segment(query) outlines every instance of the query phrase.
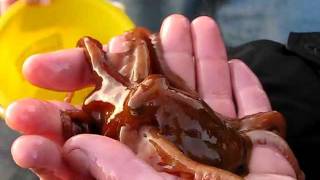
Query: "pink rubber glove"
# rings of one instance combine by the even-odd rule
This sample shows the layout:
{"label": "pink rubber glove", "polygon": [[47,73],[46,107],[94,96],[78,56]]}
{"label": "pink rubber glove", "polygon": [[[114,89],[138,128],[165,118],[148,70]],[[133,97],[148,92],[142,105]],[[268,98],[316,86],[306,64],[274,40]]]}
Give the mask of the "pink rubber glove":
{"label": "pink rubber glove", "polygon": [[[6,121],[9,127],[24,134],[15,141],[12,147],[12,154],[16,163],[23,168],[30,168],[43,179],[61,179],[65,180],[78,179],[177,179],[177,177],[164,173],[159,173],[135,156],[131,150],[119,142],[103,136],[93,135],[80,135],[73,137],[66,142],[63,141],[59,109],[75,108],[70,105],[62,102],[46,102],[33,99],[23,99],[10,105],[6,113]],[[171,68],[188,82],[189,86],[197,90],[205,101],[216,111],[224,115],[232,117],[241,117],[259,112],[270,111],[271,107],[267,97],[258,79],[245,64],[238,60],[227,61],[226,50],[218,26],[210,17],[199,17],[191,23],[184,17],[180,15],[171,15],[163,22],[160,34],[164,51],[164,56]],[[32,56],[24,64],[23,73],[30,82],[40,87],[61,91],[74,91],[90,85],[90,71],[85,61],[82,49],[70,49],[51,53]],[[296,176],[293,169],[285,157],[272,147],[260,145],[254,146],[249,168],[250,173],[245,179],[254,179],[293,180]],[[123,36],[112,39],[107,48],[112,52],[120,52],[126,49]]]}

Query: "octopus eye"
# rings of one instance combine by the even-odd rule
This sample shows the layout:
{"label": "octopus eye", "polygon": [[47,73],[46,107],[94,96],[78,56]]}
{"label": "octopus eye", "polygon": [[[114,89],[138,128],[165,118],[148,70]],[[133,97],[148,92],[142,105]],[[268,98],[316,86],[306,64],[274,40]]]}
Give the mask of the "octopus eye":
{"label": "octopus eye", "polygon": [[140,107],[135,109],[131,109],[130,112],[131,115],[134,116],[139,116],[144,115],[142,114],[146,111],[145,110],[144,106],[142,106]]}

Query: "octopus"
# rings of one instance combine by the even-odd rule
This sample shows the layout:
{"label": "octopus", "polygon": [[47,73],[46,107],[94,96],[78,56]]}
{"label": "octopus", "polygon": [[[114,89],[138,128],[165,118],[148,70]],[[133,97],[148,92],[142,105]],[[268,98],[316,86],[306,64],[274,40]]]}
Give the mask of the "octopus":
{"label": "octopus", "polygon": [[84,37],[78,41],[78,47],[83,48],[86,56],[87,62],[91,69],[95,88],[86,98],[81,109],[61,112],[64,137],[67,139],[77,134],[88,133],[103,135],[118,140],[126,145],[134,152],[158,171],[169,173],[184,179],[220,179],[237,180],[242,179],[248,172],[248,164],[253,144],[271,144],[279,149],[285,156],[294,168],[298,179],[303,179],[298,163],[290,149],[283,139],[285,135],[286,127],[285,118],[277,111],[263,112],[245,117],[241,119],[232,119],[224,116],[214,111],[199,97],[198,93],[188,87],[185,81],[173,72],[165,62],[162,56],[162,50],[159,36],[143,28],[137,28],[124,34],[129,49],[125,52],[112,54],[103,50],[101,43],[90,37]]}

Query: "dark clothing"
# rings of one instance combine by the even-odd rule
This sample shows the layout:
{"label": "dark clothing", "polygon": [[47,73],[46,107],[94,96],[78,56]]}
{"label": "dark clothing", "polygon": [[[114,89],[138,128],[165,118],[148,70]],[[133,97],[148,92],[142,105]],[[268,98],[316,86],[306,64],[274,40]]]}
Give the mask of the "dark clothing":
{"label": "dark clothing", "polygon": [[318,111],[320,111],[320,33],[291,33],[288,42],[287,46],[279,43],[267,40],[260,40],[245,44],[235,48],[230,48],[228,52],[230,58],[238,58],[244,61],[254,72],[257,75],[270,99],[273,109],[283,113],[287,119],[287,140],[299,161],[301,167],[306,175],[307,179],[320,179],[320,175],[317,171],[317,165],[314,164],[320,162],[320,157],[317,152],[320,152],[320,117],[318,117]]}

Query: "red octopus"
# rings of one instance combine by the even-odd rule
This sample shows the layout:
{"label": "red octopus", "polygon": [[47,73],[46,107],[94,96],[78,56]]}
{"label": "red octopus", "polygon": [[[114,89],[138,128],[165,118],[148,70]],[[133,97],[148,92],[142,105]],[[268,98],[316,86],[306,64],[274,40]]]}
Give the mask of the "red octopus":
{"label": "red octopus", "polygon": [[[286,127],[284,118],[280,113],[273,111],[251,115],[239,120],[231,120],[216,113],[199,97],[197,93],[188,88],[185,82],[170,70],[161,56],[161,48],[158,36],[150,33],[147,29],[138,28],[124,35],[130,47],[127,52],[119,54],[111,54],[102,50],[102,45],[97,41],[89,37],[84,37],[79,41],[78,46],[84,48],[88,62],[94,75],[95,88],[90,95],[86,98],[81,110],[62,112],[63,126],[65,138],[82,133],[92,133],[104,135],[118,140],[129,146],[137,155],[145,160],[157,170],[180,176],[184,179],[241,179],[247,172],[247,165],[253,143],[272,143],[282,148],[284,153],[296,172],[298,179],[302,177],[298,164],[289,147],[281,139],[285,134]],[[121,66],[115,66],[115,62],[122,62]]]}

